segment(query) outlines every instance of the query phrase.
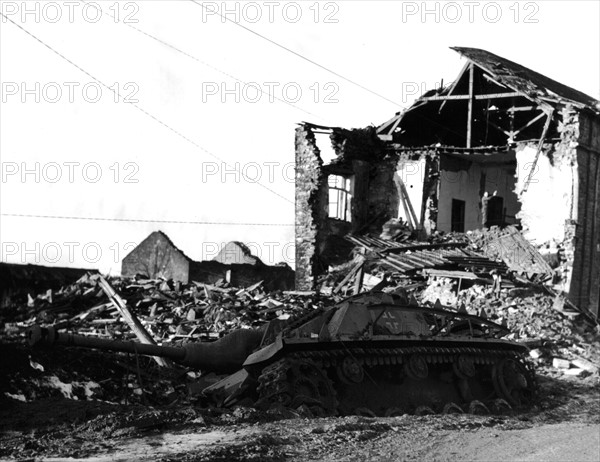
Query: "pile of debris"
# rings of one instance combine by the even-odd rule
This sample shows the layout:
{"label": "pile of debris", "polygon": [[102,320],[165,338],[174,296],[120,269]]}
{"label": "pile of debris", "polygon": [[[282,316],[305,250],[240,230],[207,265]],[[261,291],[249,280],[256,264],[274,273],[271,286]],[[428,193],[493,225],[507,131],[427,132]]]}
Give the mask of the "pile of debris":
{"label": "pile of debris", "polygon": [[[256,328],[276,319],[282,321],[292,320],[331,305],[350,295],[371,291],[403,294],[424,306],[444,305],[448,308],[485,317],[511,328],[510,339],[526,343],[537,366],[551,374],[568,375],[598,380],[600,359],[600,332],[597,321],[586,313],[579,312],[561,295],[552,289],[552,269],[540,254],[511,229],[501,233],[496,231],[434,236],[425,242],[413,240],[413,236],[400,230],[394,240],[371,236],[347,236],[355,246],[353,259],[330,270],[316,292],[268,291],[262,281],[245,288],[232,287],[225,279],[211,284],[194,282],[185,284],[170,280],[139,277],[114,277],[106,279],[98,274],[87,274],[73,284],[56,291],[51,290],[6,307],[0,314],[0,368],[9,372],[0,381],[0,394],[25,401],[47,396],[63,396],[71,398],[162,404],[188,400],[190,391],[198,391],[217,380],[214,374],[173,365],[168,361],[131,354],[84,350],[62,349],[60,364],[53,364],[53,352],[23,348],[27,329],[36,324],[100,339],[129,340],[166,346],[180,346],[188,342],[214,341],[234,330]],[[505,252],[506,248],[519,249],[517,253]],[[22,347],[7,347],[12,343]]]}
{"label": "pile of debris", "polygon": [[[223,281],[213,285],[194,282],[186,285],[170,280],[115,277],[108,279],[109,285],[117,291],[133,314],[156,341],[164,344],[187,340],[218,338],[237,328],[257,327],[275,318],[285,320],[295,315],[302,315],[308,310],[322,306],[326,298],[310,292],[279,291],[265,292],[262,282],[243,289],[236,288]],[[86,275],[73,284],[55,292],[50,290],[34,298],[30,296],[26,304],[15,304],[3,310],[1,320],[4,325],[4,335],[21,333],[34,324],[52,325],[56,328],[67,328],[89,335],[100,337],[126,339],[135,337],[134,333],[129,330],[118,309],[101,285],[103,278],[99,275]]]}
{"label": "pile of debris", "polygon": [[115,277],[105,279],[99,274],[87,274],[76,282],[57,291],[51,290],[5,308],[0,314],[0,340],[6,364],[2,365],[5,370],[14,369],[14,373],[7,374],[0,388],[4,395],[24,401],[50,396],[62,396],[74,399],[101,399],[113,402],[132,402],[161,404],[188,399],[189,388],[198,389],[197,379],[204,379],[203,372],[171,364],[169,368],[159,367],[152,359],[141,356],[90,350],[61,349],[61,361],[55,365],[52,351],[23,349],[27,329],[36,324],[96,338],[153,342],[165,346],[179,346],[187,342],[212,341],[236,329],[258,327],[274,319],[286,320],[304,315],[329,303],[331,299],[312,293],[274,291],[266,292],[261,282],[241,290],[221,281],[213,285],[200,283],[182,284],[171,280]]}
{"label": "pile of debris", "polygon": [[369,290],[379,290],[391,293],[403,292],[415,298],[420,305],[433,306],[437,304],[485,317],[509,327],[513,333],[510,338],[527,343],[533,349],[532,357],[538,366],[555,372],[584,377],[593,373],[597,378],[600,361],[600,332],[597,320],[593,314],[579,310],[554,288],[554,282],[560,277],[558,264],[552,264],[513,227],[502,229],[494,228],[465,233],[434,234],[427,242],[412,240],[414,236],[401,232],[392,240],[388,229],[382,236],[348,235],[346,239],[356,245],[353,259],[328,271],[320,280],[320,291],[339,298]]}
{"label": "pile of debris", "polygon": [[600,359],[600,327],[574,311],[564,311],[565,299],[561,296],[556,296],[542,286],[534,286],[505,289],[496,294],[488,287],[475,285],[470,288],[459,292],[456,298],[457,302],[468,307],[469,312],[483,315],[498,322],[506,324],[512,332],[507,338],[526,343],[531,349],[531,357],[538,369],[543,369],[547,372],[585,377],[593,374],[598,379]]}

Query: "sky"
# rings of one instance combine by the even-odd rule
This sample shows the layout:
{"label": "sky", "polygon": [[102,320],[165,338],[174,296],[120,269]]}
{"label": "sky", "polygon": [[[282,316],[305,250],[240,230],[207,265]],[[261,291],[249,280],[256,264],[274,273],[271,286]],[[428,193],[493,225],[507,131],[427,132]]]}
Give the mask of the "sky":
{"label": "sky", "polygon": [[294,262],[294,130],[301,121],[350,128],[381,124],[412,103],[419,94],[455,79],[465,62],[450,46],[484,48],[600,99],[600,1],[401,2],[397,1],[198,2],[149,0],[143,1],[49,2],[1,0],[0,5],[0,166],[0,261],[98,269],[119,275],[121,258],[153,231],[162,230],[192,259],[210,259],[230,240],[244,241],[265,263]]}

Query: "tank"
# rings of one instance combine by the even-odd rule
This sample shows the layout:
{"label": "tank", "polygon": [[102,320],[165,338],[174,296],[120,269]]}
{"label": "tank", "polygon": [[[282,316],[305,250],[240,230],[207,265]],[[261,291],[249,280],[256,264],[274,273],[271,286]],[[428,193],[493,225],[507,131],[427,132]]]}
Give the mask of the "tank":
{"label": "tank", "polygon": [[382,293],[364,293],[349,298],[333,306],[319,309],[302,318],[289,322],[273,321],[261,329],[241,329],[211,343],[192,343],[180,348],[96,339],[34,327],[28,333],[31,344],[60,344],[98,348],[164,357],[205,372],[233,373],[203,390],[201,399],[218,406],[246,405],[264,409],[283,406],[294,409],[310,410],[314,415],[366,415],[391,416],[404,414],[459,413],[466,412],[477,413],[500,412],[528,407],[536,397],[535,372],[529,361],[527,346],[503,338],[510,330],[482,316],[469,315],[465,310],[454,311],[437,304],[434,308],[420,306],[405,296]]}

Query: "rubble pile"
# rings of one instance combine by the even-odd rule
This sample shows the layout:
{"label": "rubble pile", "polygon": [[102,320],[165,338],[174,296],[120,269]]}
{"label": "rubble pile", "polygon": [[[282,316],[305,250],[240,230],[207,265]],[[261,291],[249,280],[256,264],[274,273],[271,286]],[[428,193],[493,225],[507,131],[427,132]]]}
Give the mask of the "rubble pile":
{"label": "rubble pile", "polygon": [[526,343],[532,348],[531,356],[537,366],[554,372],[577,376],[598,375],[600,360],[600,326],[588,321],[579,314],[564,310],[564,299],[560,296],[554,296],[541,287],[527,287],[502,290],[497,296],[491,293],[489,288],[475,286],[460,292],[457,298],[459,303],[464,303],[473,314],[485,313],[492,320],[506,324],[512,332],[508,337]]}
{"label": "rubble pile", "polygon": [[[223,281],[213,285],[194,282],[187,285],[163,279],[130,278],[114,277],[109,279],[110,284],[127,303],[129,308],[155,340],[161,344],[220,337],[235,329],[256,327],[276,318],[284,320],[322,306],[326,298],[309,292],[265,292],[261,282],[246,288],[236,288]],[[97,275],[86,275],[73,284],[55,292],[51,291],[29,298],[28,303],[6,307],[0,319],[4,325],[4,335],[21,333],[33,324],[52,325],[56,328],[68,328],[83,334],[120,339],[126,339],[135,337],[99,285]]]}
{"label": "rubble pile", "polygon": [[320,289],[338,295],[349,295],[375,288],[390,293],[401,292],[414,297],[421,305],[430,306],[440,303],[448,308],[458,310],[463,307],[471,314],[482,316],[501,324],[506,324],[511,331],[509,339],[527,343],[532,349],[532,359],[538,366],[554,373],[585,377],[591,375],[597,378],[600,362],[600,330],[597,320],[589,313],[580,311],[561,294],[554,291],[554,284],[561,276],[557,263],[550,265],[548,257],[526,242],[514,226],[504,229],[493,228],[463,233],[434,233],[427,242],[389,240],[364,236],[346,236],[356,246],[353,260],[331,269],[320,281]]}
{"label": "rubble pile", "polygon": [[[100,286],[99,275],[87,274],[76,282],[57,291],[49,291],[3,309],[0,318],[0,346],[5,350],[3,369],[15,371],[6,375],[0,389],[5,396],[25,401],[51,396],[62,396],[73,399],[99,399],[116,402],[164,404],[187,399],[190,384],[203,376],[202,372],[182,367],[160,368],[149,357],[91,350],[61,348],[61,358],[56,363],[52,351],[24,348],[26,330],[35,324],[98,338],[139,341],[120,313]],[[179,346],[187,342],[213,341],[235,329],[258,327],[274,319],[285,320],[301,316],[328,303],[327,297],[301,292],[266,292],[261,282],[246,288],[236,288],[223,281],[212,285],[200,283],[182,284],[170,280],[158,279],[110,277],[107,281],[123,298],[132,314],[160,346]]]}
{"label": "rubble pile", "polygon": [[[526,343],[531,349],[531,360],[551,375],[599,378],[600,332],[597,322],[585,313],[578,312],[563,296],[554,292],[547,271],[548,265],[533,247],[525,247],[514,231],[503,233],[492,230],[467,234],[436,234],[426,242],[410,240],[403,231],[394,240],[365,236],[350,236],[355,247],[351,261],[331,268],[322,278],[317,292],[268,291],[262,281],[245,288],[235,288],[224,280],[209,284],[195,282],[184,284],[170,280],[141,277],[111,277],[106,280],[99,274],[87,274],[74,283],[56,291],[50,290],[4,308],[0,313],[0,361],[3,369],[9,371],[0,382],[0,392],[6,397],[26,401],[48,396],[61,396],[73,399],[101,399],[111,402],[168,404],[189,399],[190,391],[198,391],[217,380],[216,375],[176,365],[161,368],[150,358],[132,354],[62,348],[60,362],[54,365],[52,352],[24,347],[26,330],[35,324],[100,339],[144,341],[133,325],[132,318],[150,338],[161,346],[180,346],[188,342],[214,341],[234,330],[255,328],[273,320],[288,321],[334,304],[348,296],[373,290],[404,294],[425,306],[443,305],[452,310],[463,310],[507,326],[512,331],[508,339]],[[514,243],[522,253],[505,254],[506,246]],[[21,349],[10,346],[11,342],[21,345]],[[514,259],[524,253],[526,258]]]}

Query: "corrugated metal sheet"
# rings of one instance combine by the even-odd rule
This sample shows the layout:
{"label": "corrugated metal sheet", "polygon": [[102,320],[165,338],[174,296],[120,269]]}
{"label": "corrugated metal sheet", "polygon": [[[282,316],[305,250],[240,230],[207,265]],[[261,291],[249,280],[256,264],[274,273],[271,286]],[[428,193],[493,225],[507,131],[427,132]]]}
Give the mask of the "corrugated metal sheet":
{"label": "corrugated metal sheet", "polygon": [[378,254],[380,262],[397,271],[405,273],[427,268],[444,267],[458,267],[481,272],[488,272],[494,270],[505,273],[508,267],[503,263],[494,261],[473,251],[465,249],[467,243],[461,242],[452,242],[440,244],[431,244],[415,241],[394,242],[371,236],[358,236],[348,235],[347,239],[355,244],[363,247],[370,251]]}

